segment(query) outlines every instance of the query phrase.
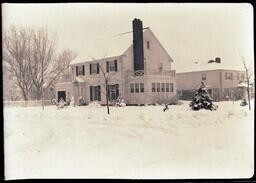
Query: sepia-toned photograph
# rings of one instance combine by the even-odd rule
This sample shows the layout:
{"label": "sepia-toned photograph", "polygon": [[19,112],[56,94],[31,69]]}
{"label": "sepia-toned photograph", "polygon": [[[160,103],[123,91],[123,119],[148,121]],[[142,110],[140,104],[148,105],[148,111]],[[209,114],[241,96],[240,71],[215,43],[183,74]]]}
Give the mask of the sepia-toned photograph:
{"label": "sepia-toned photograph", "polygon": [[2,45],[3,55],[2,59],[4,130],[4,168],[5,180],[26,179],[43,179],[47,178],[70,179],[106,178],[118,179],[212,179],[251,178],[254,174],[254,98],[255,92],[254,59],[253,6],[248,3],[51,3],[16,3],[2,3]]}

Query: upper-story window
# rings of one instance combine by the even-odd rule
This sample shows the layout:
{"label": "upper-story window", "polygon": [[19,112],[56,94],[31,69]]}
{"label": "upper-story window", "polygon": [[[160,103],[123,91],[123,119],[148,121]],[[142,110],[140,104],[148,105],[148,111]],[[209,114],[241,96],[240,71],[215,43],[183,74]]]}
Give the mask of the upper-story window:
{"label": "upper-story window", "polygon": [[147,49],[150,49],[150,43],[151,42],[147,41]]}
{"label": "upper-story window", "polygon": [[206,73],[202,73],[202,80],[206,80]]}
{"label": "upper-story window", "polygon": [[116,73],[117,69],[117,60],[113,60],[115,61],[107,61],[106,64],[106,68],[107,72],[115,71]]}
{"label": "upper-story window", "polygon": [[99,63],[92,63],[94,64],[90,64],[90,74],[98,74],[99,72]]}
{"label": "upper-story window", "polygon": [[163,63],[159,63],[159,64],[158,68],[161,73],[163,70]]}
{"label": "upper-story window", "polygon": [[83,75],[85,75],[85,69],[84,65],[80,66],[76,66],[76,76]]}

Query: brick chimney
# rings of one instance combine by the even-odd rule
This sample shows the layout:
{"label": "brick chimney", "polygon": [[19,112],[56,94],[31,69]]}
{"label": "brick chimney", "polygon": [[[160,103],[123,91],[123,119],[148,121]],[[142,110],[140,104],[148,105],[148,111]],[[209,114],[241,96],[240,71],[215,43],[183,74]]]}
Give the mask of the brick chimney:
{"label": "brick chimney", "polygon": [[133,45],[134,63],[134,70],[144,70],[144,59],[143,42],[143,25],[141,20],[135,18],[132,23],[133,25]]}

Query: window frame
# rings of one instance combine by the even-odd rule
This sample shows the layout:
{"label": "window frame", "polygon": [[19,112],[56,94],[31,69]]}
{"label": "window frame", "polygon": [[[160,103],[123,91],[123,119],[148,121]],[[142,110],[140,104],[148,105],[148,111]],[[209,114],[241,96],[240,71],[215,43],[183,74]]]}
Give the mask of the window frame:
{"label": "window frame", "polygon": [[156,92],[156,83],[154,81],[152,84],[152,92]]}
{"label": "window frame", "polygon": [[[140,89],[140,93],[144,93],[144,89],[145,91],[144,87],[144,83],[140,83],[139,85]],[[142,88],[142,86],[143,86],[143,87]]]}
{"label": "window frame", "polygon": [[160,92],[161,88],[160,90],[160,83],[157,83],[157,88],[156,86],[157,90],[155,91]]}

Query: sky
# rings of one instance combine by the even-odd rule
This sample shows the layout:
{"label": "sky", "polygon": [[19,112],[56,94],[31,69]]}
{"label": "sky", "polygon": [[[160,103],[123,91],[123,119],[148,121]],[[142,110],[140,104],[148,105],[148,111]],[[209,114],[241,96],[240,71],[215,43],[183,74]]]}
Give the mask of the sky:
{"label": "sky", "polygon": [[209,3],[127,3],[94,3],[69,3],[47,4],[16,4],[4,3],[2,7],[3,30],[7,30],[11,24],[27,26],[34,28],[47,27],[48,31],[55,37],[59,49],[69,48],[81,55],[88,50],[92,48],[96,40],[102,40],[102,45],[108,46],[108,42],[106,38],[110,38],[117,34],[132,30],[132,20],[139,17],[143,22],[143,26],[151,29],[173,59],[175,71],[181,71],[185,68],[199,68],[210,60],[220,56],[223,68],[242,68],[242,61],[244,60],[249,63],[254,63],[253,32],[253,7],[247,3],[217,3],[213,4]]}

